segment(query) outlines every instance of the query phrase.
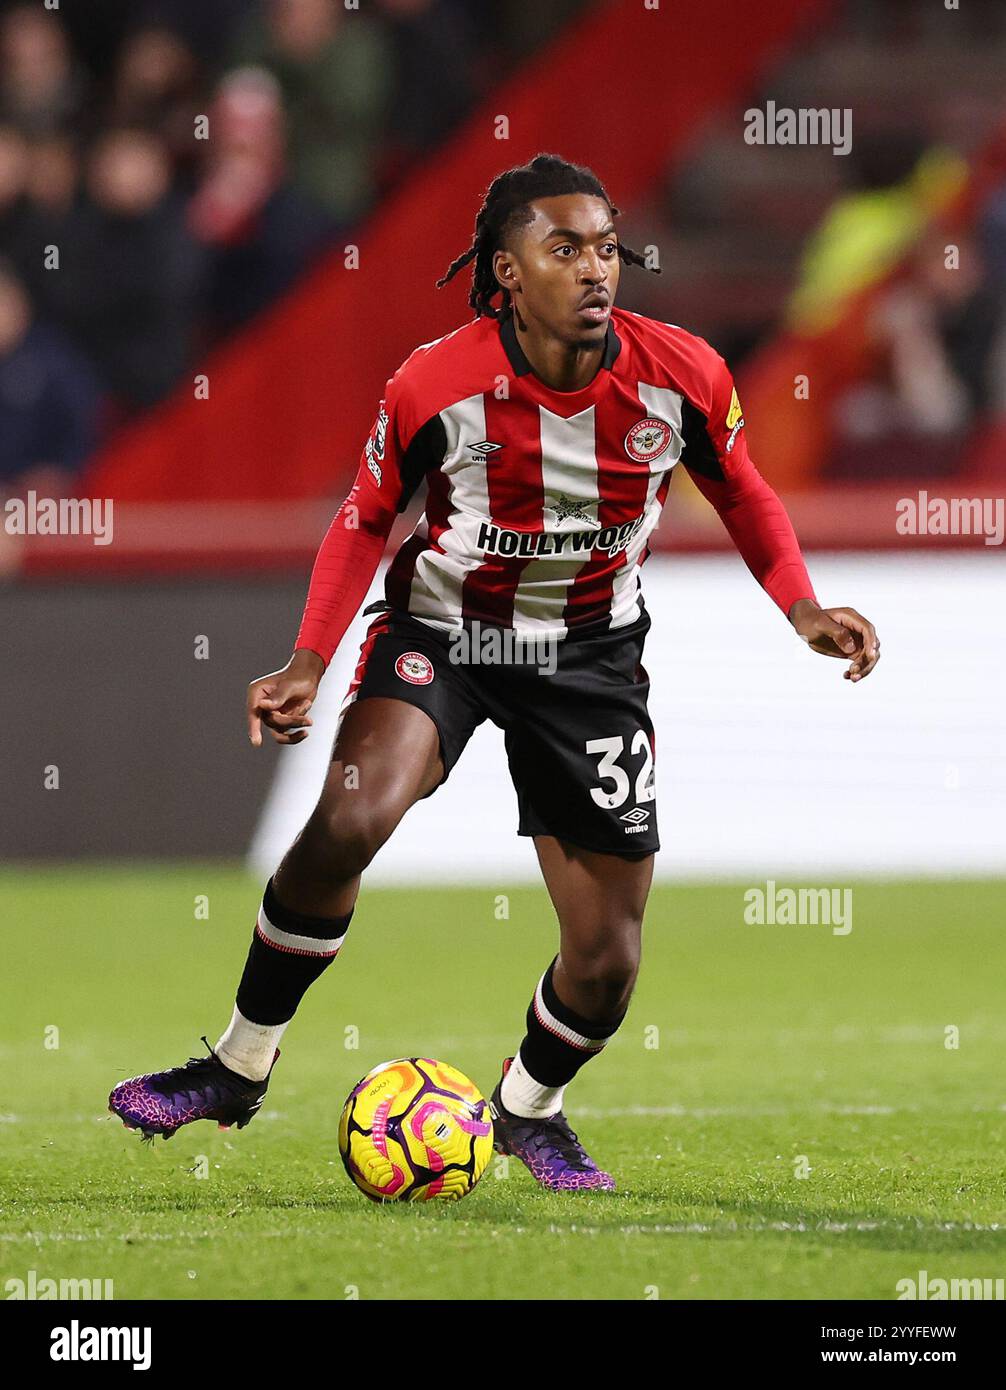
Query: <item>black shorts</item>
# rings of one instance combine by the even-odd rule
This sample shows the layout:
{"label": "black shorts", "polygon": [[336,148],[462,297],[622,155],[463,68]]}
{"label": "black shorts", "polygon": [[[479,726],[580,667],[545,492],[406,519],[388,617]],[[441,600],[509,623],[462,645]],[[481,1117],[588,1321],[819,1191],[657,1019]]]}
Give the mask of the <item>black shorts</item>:
{"label": "black shorts", "polygon": [[509,768],[518,799],[520,836],[551,835],[593,851],[641,858],[659,849],[654,782],[654,729],[647,710],[649,678],[640,660],[650,619],[644,609],[638,620],[623,628],[570,636],[552,644],[514,643],[513,633],[475,624],[464,633],[436,629],[382,603],[382,613],[370,624],[342,713],[356,700],[378,696],[399,699],[424,710],[438,727],[445,781],[475,729],[488,718],[504,731]]}

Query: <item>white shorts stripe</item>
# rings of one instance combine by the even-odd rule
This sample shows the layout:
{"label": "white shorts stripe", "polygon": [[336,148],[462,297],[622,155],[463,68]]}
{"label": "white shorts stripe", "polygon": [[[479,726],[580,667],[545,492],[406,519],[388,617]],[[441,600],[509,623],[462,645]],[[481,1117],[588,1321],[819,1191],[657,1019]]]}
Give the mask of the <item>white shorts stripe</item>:
{"label": "white shorts stripe", "polygon": [[273,924],[266,916],[264,907],[260,907],[257,923],[257,933],[262,940],[279,951],[306,956],[323,957],[333,957],[337,955],[346,935],[345,931],[338,937],[327,939],[320,939],[286,932]]}

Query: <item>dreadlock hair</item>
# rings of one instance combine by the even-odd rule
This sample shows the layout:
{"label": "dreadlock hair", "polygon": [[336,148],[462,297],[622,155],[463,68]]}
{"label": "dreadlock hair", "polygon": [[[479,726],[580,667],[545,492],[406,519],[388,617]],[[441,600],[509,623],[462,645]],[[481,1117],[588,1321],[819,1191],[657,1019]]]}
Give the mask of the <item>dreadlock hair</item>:
{"label": "dreadlock hair", "polygon": [[[436,286],[443,287],[466,265],[474,260],[469,304],[478,316],[504,317],[510,307],[510,294],[497,281],[493,268],[493,257],[512,231],[531,222],[532,216],[530,205],[535,199],[581,193],[599,197],[608,204],[613,218],[619,215],[601,182],[589,168],[571,163],[556,155],[539,154],[527,164],[513,167],[499,174],[492,182],[476,217],[474,238],[469,248],[455,259]],[[625,264],[647,266],[643,256],[619,242],[618,255]],[[497,308],[491,302],[499,293],[503,303]],[[647,267],[659,273],[659,267]]]}

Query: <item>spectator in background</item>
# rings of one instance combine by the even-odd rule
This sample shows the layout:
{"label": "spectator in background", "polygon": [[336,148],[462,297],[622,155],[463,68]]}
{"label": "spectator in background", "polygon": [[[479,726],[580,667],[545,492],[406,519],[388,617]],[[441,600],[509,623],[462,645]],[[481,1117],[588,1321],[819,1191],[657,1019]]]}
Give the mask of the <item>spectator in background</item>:
{"label": "spectator in background", "polygon": [[182,38],[165,27],[150,26],[136,29],[125,39],[117,57],[105,123],[111,125],[143,128],[159,135],[169,151],[176,169],[187,170],[197,158],[197,143],[194,138],[196,116],[205,110],[202,100],[202,75],[199,63]]}
{"label": "spectator in background", "polygon": [[28,134],[41,134],[65,129],[80,115],[86,95],[86,85],[80,68],[73,58],[58,12],[44,9],[41,5],[20,5],[0,18],[0,120],[12,123]]}
{"label": "spectator in background", "polygon": [[[898,279],[881,294],[871,314],[870,329],[877,363],[872,378],[849,391],[836,404],[843,441],[833,473],[941,474],[952,471],[961,458],[971,424],[996,402],[992,377],[993,351],[1002,326],[1002,304],[992,289],[978,244],[965,229],[932,229],[921,238]],[[946,247],[958,248],[959,263],[953,267],[946,264]]]}
{"label": "spectator in background", "polygon": [[79,348],[95,363],[107,391],[125,407],[151,405],[164,397],[188,364],[198,287],[199,257],[185,228],[183,209],[171,190],[171,164],[163,141],[148,132],[115,128],[101,136],[89,154],[86,167],[86,195],[63,241],[60,271],[47,271],[48,302]]}
{"label": "spectator in background", "polygon": [[389,178],[410,165],[417,157],[443,139],[458,123],[471,106],[480,74],[474,27],[467,13],[455,0],[377,0],[385,20],[394,57],[394,81],[388,121],[389,148],[384,158],[384,173]]}
{"label": "spectator in background", "polygon": [[218,337],[245,322],[284,292],[331,236],[331,220],[322,209],[289,184],[285,171],[284,121],[280,90],[276,79],[263,69],[239,69],[226,76],[210,112],[211,139],[206,146],[206,168],[189,208],[188,225],[200,242],[208,248],[204,303],[210,337]]}
{"label": "spectator in background", "polygon": [[26,183],[27,194],[31,205],[41,213],[53,219],[57,225],[68,216],[75,202],[79,178],[79,161],[75,143],[69,135],[53,134],[40,137],[30,142]]}
{"label": "spectator in background", "polygon": [[28,144],[21,132],[9,125],[1,125],[0,130],[0,252],[14,264],[22,275],[28,273],[32,256],[32,238],[28,227],[29,211],[27,195],[28,164]]}
{"label": "spectator in background", "polygon": [[939,146],[927,146],[925,133],[910,126],[895,125],[861,132],[855,140],[844,171],[850,187],[832,203],[819,226],[808,239],[787,314],[791,328],[815,333],[836,323],[850,298],[893,269],[921,234],[927,223],[959,192],[966,177],[966,165],[960,155]]}
{"label": "spectator in background", "polygon": [[7,495],[32,487],[48,496],[64,495],[94,445],[99,409],[99,389],[89,366],[56,331],[35,319],[26,289],[11,268],[0,262],[0,493]]}
{"label": "spectator in background", "polygon": [[25,185],[26,203],[21,236],[23,251],[18,263],[21,267],[30,293],[43,317],[52,319],[59,311],[60,295],[51,293],[59,288],[45,265],[46,248],[52,246],[63,248],[72,231],[79,190],[80,162],[75,143],[69,136],[54,133],[37,137],[29,143]]}
{"label": "spectator in background", "polygon": [[[255,9],[259,7],[261,0],[113,0],[120,8],[120,15],[128,7],[132,21],[142,25],[167,29],[178,36],[202,64],[209,67],[219,64],[222,57],[229,49],[238,25]],[[92,29],[89,14],[87,28]],[[96,1],[87,0],[88,8]]]}
{"label": "spectator in background", "polygon": [[[325,209],[339,226],[349,226],[370,208],[376,192],[378,157],[383,136],[392,77],[392,58],[383,30],[359,11],[348,11],[335,0],[269,0],[244,28],[232,57],[236,65],[266,67],[278,80],[287,116],[290,179],[296,188]],[[430,74],[431,87],[435,86],[440,74]]]}

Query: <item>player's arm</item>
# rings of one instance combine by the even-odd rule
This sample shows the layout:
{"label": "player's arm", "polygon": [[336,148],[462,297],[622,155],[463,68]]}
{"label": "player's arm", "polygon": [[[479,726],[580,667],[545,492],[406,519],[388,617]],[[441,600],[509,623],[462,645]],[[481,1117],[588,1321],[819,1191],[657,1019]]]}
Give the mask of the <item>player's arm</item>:
{"label": "player's arm", "polygon": [[286,744],[302,742],[312,722],[309,716],[323,674],[372,583],[396,517],[404,509],[418,481],[416,459],[420,454],[418,437],[402,448],[399,397],[393,378],[364,449],[354,485],[334,516],[315,560],[304,611],[293,654],[283,668],[255,679],[248,685],[246,705],[249,740],[259,747],[264,723],[277,742]]}
{"label": "player's arm", "polygon": [[716,509],[741,556],[756,579],[786,615],[800,637],[821,654],[851,660],[844,677],[856,683],[870,673],[878,661],[880,644],[872,623],[850,607],[824,609],[819,607],[790,518],[776,493],[762,477],[748,455],[743,416],[731,376],[723,360],[710,351],[711,368],[708,378],[708,399],[697,403],[685,401],[682,424],[686,443],[681,458],[700,491]]}

